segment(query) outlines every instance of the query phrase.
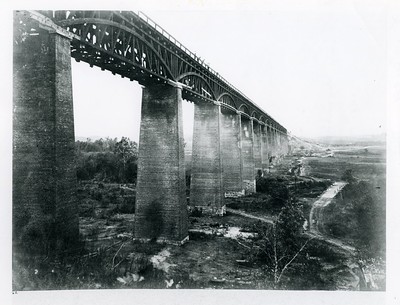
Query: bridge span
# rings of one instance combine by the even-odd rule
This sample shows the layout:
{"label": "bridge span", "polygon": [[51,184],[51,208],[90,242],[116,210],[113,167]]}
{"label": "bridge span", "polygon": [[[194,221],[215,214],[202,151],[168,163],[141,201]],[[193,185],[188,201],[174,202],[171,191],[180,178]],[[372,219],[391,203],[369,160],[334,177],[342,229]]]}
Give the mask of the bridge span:
{"label": "bridge span", "polygon": [[[182,114],[182,100],[194,102],[194,124],[190,205],[215,213],[224,213],[224,197],[242,195],[255,192],[255,177],[267,169],[271,160],[288,152],[287,130],[252,101],[152,20],[144,14],[125,11],[15,11],[14,15],[13,118],[13,241],[17,244],[28,238],[37,239],[38,248],[60,249],[71,246],[79,235],[78,207],[76,196],[77,184],[74,151],[75,142],[72,92],[71,57],[137,82],[143,86],[139,148],[134,238],[163,240],[179,243],[188,238],[188,223],[185,180]],[[23,233],[26,228],[35,225],[37,233],[29,235]]]}

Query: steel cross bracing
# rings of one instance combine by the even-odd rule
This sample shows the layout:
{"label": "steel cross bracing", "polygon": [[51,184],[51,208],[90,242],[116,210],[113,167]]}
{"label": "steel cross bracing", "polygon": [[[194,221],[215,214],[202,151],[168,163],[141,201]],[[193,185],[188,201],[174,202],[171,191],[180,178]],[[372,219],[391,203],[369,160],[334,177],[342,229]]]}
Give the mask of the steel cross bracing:
{"label": "steel cross bracing", "polygon": [[[103,70],[107,70],[145,85],[162,82],[178,82],[183,84],[182,98],[195,102],[206,101],[213,102],[217,101],[224,107],[234,111],[239,111],[243,115],[256,120],[261,124],[266,124],[286,135],[286,129],[277,122],[247,97],[208,66],[196,55],[190,51],[143,13],[136,13],[128,11],[21,11],[16,13],[27,18],[34,18],[41,27],[45,26],[55,29],[63,29],[71,33],[71,56],[78,61],[83,61],[99,67]],[[28,31],[35,31],[35,29],[28,29]]]}

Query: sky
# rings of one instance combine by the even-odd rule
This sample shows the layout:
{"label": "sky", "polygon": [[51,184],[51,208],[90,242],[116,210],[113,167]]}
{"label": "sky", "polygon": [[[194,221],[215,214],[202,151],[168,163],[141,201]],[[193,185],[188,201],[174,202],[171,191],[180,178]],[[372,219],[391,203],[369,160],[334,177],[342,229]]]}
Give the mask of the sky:
{"label": "sky", "polygon": [[[363,2],[309,2],[305,5],[295,6],[264,5],[260,9],[198,10],[143,10],[147,15],[192,51],[201,57],[216,71],[241,91],[293,134],[304,137],[378,135],[386,132],[386,24],[384,7]],[[95,67],[91,68],[85,63],[72,61],[76,137],[108,136],[113,137],[128,136],[135,140],[139,139],[141,95],[141,85]],[[183,102],[185,136],[192,134],[193,118],[193,103]]]}

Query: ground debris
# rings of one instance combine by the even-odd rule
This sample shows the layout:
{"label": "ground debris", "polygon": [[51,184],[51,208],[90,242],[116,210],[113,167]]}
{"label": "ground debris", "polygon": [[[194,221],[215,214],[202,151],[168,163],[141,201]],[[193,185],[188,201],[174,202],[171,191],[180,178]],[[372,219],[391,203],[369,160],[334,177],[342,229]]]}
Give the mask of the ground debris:
{"label": "ground debris", "polygon": [[170,267],[175,266],[177,266],[175,264],[171,264],[166,261],[167,259],[171,254],[169,250],[170,249],[164,249],[155,255],[150,258],[150,261],[155,269],[161,270],[168,274],[169,270]]}

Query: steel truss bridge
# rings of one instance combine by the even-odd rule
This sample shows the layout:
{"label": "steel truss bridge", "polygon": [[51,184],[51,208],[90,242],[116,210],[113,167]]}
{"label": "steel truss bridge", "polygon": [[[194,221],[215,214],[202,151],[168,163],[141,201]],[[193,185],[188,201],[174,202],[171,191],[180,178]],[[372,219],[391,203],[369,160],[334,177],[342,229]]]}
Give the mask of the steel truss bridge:
{"label": "steel truss bridge", "polygon": [[144,14],[125,11],[15,11],[14,15],[13,92],[13,242],[19,246],[31,241],[31,235],[23,233],[34,225],[40,227],[33,233],[38,251],[69,248],[79,239],[79,227],[71,63],[71,56],[77,61],[81,61],[138,82],[143,86],[135,209],[134,238],[182,243],[188,239],[188,204],[186,190],[184,145],[182,115],[182,98],[194,102],[193,146],[191,164],[190,205],[218,215],[225,214],[225,198],[256,193],[256,177],[269,173],[269,168],[290,150],[287,131],[263,110],[153,21]]}
{"label": "steel truss bridge", "polygon": [[[182,97],[187,100],[195,102],[203,101],[220,102],[222,107],[238,112],[243,116],[254,119],[260,124],[266,124],[286,136],[287,130],[246,96],[205,63],[201,58],[189,50],[181,43],[146,15],[140,12],[137,14],[130,11],[70,11],[19,11],[20,23],[24,23],[24,19],[29,18],[37,21],[39,27],[48,27],[71,37],[71,56],[77,61],[83,61],[89,64],[130,79],[144,85],[159,83],[180,82],[183,86]],[[25,31],[33,36],[37,30],[36,28],[26,28]],[[19,26],[20,30],[24,28]]]}

